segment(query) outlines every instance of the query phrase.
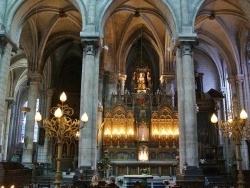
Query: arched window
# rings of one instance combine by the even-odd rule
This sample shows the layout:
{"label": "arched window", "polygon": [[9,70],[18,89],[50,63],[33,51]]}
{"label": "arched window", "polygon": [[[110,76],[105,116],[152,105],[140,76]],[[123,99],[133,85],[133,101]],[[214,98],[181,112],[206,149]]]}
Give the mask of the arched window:
{"label": "arched window", "polygon": [[[21,143],[25,142],[24,141],[25,131],[26,118],[26,114],[24,112],[22,115],[22,119],[21,134]],[[33,142],[37,142],[38,140],[38,122],[35,121],[34,128],[34,135]],[[36,106],[36,111],[38,111],[39,107],[39,99],[37,99]],[[23,103],[23,107],[27,107],[28,103],[28,101],[25,101],[24,105]]]}

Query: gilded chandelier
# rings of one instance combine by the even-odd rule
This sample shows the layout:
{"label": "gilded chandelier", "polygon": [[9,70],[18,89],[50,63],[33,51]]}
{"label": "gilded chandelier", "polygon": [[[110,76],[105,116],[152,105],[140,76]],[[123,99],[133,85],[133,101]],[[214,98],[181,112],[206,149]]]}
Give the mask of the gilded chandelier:
{"label": "gilded chandelier", "polygon": [[243,108],[240,114],[240,117],[237,116],[230,118],[226,121],[218,121],[217,115],[213,114],[211,118],[211,122],[218,126],[218,129],[222,132],[224,137],[228,139],[232,138],[235,142],[236,150],[237,166],[238,170],[238,181],[237,183],[239,188],[245,188],[245,184],[244,177],[242,170],[242,165],[241,160],[242,162],[241,154],[241,150],[240,148],[241,144],[241,140],[244,138],[249,139],[250,137],[250,125],[246,120],[248,116],[245,110]]}
{"label": "gilded chandelier", "polygon": [[[63,92],[60,97],[61,104],[59,104],[55,107],[52,107],[50,111],[50,112],[55,116],[50,119],[44,119],[43,122],[43,127],[45,130],[45,134],[49,139],[53,137],[57,140],[58,150],[57,157],[56,161],[57,161],[56,173],[55,174],[55,188],[59,188],[62,180],[61,168],[62,146],[64,141],[68,140],[70,141],[75,138],[76,139],[79,134],[78,130],[84,127],[85,123],[88,121],[88,117],[86,113],[83,114],[81,118],[84,124],[80,127],[80,121],[77,119],[72,120],[71,117],[74,113],[74,110],[66,104],[64,103],[67,99],[67,95]],[[35,118],[36,121],[41,121],[42,119],[41,114],[37,111]]]}

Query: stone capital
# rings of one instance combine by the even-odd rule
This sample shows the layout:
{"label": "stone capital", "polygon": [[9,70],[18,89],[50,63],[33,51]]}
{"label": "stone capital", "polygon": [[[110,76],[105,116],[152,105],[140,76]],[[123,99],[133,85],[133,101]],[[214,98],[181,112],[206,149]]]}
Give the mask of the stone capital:
{"label": "stone capital", "polygon": [[82,38],[81,40],[84,52],[89,55],[95,55],[99,47],[99,39],[95,37],[89,37],[87,38]]}
{"label": "stone capital", "polygon": [[180,35],[176,43],[176,46],[181,49],[181,54],[182,56],[187,55],[191,55],[193,47],[196,45],[198,45],[198,41],[197,40],[196,35],[192,35],[188,36],[189,35],[185,36],[187,35]]}
{"label": "stone capital", "polygon": [[51,89],[47,89],[46,93],[48,97],[52,97],[54,93],[54,89],[52,87]]}
{"label": "stone capital", "polygon": [[244,75],[242,74],[238,74],[234,76],[229,76],[227,80],[228,80],[228,81],[231,85],[235,83],[235,84],[239,84],[243,82],[244,80]]}
{"label": "stone capital", "polygon": [[119,74],[119,79],[120,79],[122,83],[125,83],[127,76],[126,74]]}
{"label": "stone capital", "polygon": [[187,55],[191,55],[192,51],[193,48],[196,43],[197,42],[191,41],[179,41],[178,44],[178,48],[182,49],[181,50],[181,55],[183,56]]}
{"label": "stone capital", "polygon": [[35,84],[40,82],[42,79],[42,75],[40,73],[36,72],[30,72],[29,71],[28,76],[30,82]]}
{"label": "stone capital", "polygon": [[235,78],[233,76],[229,76],[227,79],[230,85],[231,83],[231,85],[235,82]]}
{"label": "stone capital", "polygon": [[10,43],[12,47],[12,50],[16,52],[18,49],[18,48],[14,42],[7,36],[4,30],[0,31],[0,53],[2,53],[3,55],[5,47],[7,43]]}
{"label": "stone capital", "polygon": [[242,74],[238,74],[234,77],[236,77],[236,83],[239,84],[243,82],[244,80],[244,75]]}
{"label": "stone capital", "polygon": [[15,103],[14,97],[6,97],[6,99],[5,99],[8,104],[8,108],[13,108],[11,107],[16,104]]}
{"label": "stone capital", "polygon": [[173,74],[167,74],[169,75],[165,74],[162,74],[160,77],[160,82],[162,83],[166,82],[164,83],[170,83],[175,79],[175,75]]}

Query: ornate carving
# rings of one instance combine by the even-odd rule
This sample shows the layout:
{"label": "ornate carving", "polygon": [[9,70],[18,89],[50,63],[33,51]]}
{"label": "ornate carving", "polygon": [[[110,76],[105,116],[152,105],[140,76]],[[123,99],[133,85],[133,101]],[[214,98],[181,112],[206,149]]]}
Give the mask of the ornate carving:
{"label": "ornate carving", "polygon": [[134,89],[135,89],[137,93],[146,93],[151,90],[151,80],[150,69],[146,67],[140,68],[142,67],[137,67],[139,68],[136,68],[133,74],[132,80],[132,84],[131,84]]}
{"label": "ornate carving", "polygon": [[191,55],[192,47],[188,42],[184,42],[186,43],[183,43],[180,45],[181,51],[182,56],[187,55]]}
{"label": "ornate carving", "polygon": [[42,79],[42,75],[40,73],[36,72],[30,72],[28,73],[29,81],[29,82],[35,84],[39,83]]}
{"label": "ornate carving", "polygon": [[4,33],[0,33],[0,53],[2,54],[4,53],[4,49],[5,49],[7,43],[10,43],[12,46],[12,51],[17,51],[18,48],[17,47],[15,43]]}
{"label": "ornate carving", "polygon": [[244,81],[244,77],[243,74],[238,74],[234,76],[229,76],[228,79],[229,84],[233,85],[234,84],[239,84],[243,82]]}
{"label": "ornate carving", "polygon": [[181,54],[182,56],[187,55],[191,55],[192,49],[194,45],[197,45],[197,42],[195,41],[179,41],[178,46],[181,50]]}
{"label": "ornate carving", "polygon": [[98,38],[84,38],[81,40],[83,47],[83,51],[84,49],[85,53],[91,55],[91,54],[94,55],[96,54],[99,47],[99,42]]}

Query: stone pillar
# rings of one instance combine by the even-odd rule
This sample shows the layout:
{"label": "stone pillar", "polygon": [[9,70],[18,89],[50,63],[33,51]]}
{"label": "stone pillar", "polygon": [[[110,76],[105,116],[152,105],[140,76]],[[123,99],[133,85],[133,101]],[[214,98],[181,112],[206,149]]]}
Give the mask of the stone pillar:
{"label": "stone pillar", "polygon": [[97,120],[98,98],[98,92],[99,70],[99,59],[98,42],[99,44],[98,38],[92,37],[94,38],[83,38],[82,41],[84,49],[83,55],[82,78],[81,98],[80,115],[82,115],[85,111],[87,114],[89,119],[84,128],[83,127],[80,131],[79,143],[79,147],[78,166],[90,167],[94,165],[96,157],[95,158],[96,153],[97,139]]}
{"label": "stone pillar", "polygon": [[99,101],[98,110],[98,117],[97,121],[98,119],[97,126],[98,124],[97,137],[97,151],[95,163],[95,168],[96,170],[97,161],[101,160],[102,156],[102,138],[103,122],[103,107],[101,103]]}
{"label": "stone pillar", "polygon": [[[244,97],[243,88],[244,76],[243,74],[239,74],[237,75],[236,76],[236,90],[238,91],[237,95],[238,101],[238,108],[236,113],[238,114],[238,117],[243,107],[245,109]],[[248,148],[247,144],[245,140],[245,138],[243,138],[241,142],[241,158],[243,159],[242,162],[242,169],[244,170],[248,170],[249,168],[249,163]],[[249,116],[249,111],[248,114]]]}
{"label": "stone pillar", "polygon": [[[238,108],[238,100],[234,100],[237,99],[238,95],[237,92],[238,94],[236,87],[237,89],[236,85],[236,81],[234,76],[230,76],[229,75],[228,80],[230,87],[232,95],[230,101],[232,101],[232,103],[230,104],[228,104],[228,108],[230,108],[227,110],[232,110],[231,107],[236,108]],[[235,109],[235,114],[237,117],[237,113]]]}
{"label": "stone pillar", "polygon": [[95,13],[96,9],[96,0],[92,0],[89,2],[88,11],[88,20],[87,18],[88,22],[89,25],[94,25],[95,21],[95,15],[96,11]]}
{"label": "stone pillar", "polygon": [[161,75],[160,79],[161,85],[161,89],[169,96],[171,96],[174,90],[174,86],[173,82],[175,78],[175,75]]}
{"label": "stone pillar", "polygon": [[168,75],[161,75],[160,80],[161,86],[160,86],[163,92],[165,92],[167,96],[171,96],[171,103],[172,107],[175,107],[175,88],[174,83],[175,75],[171,75],[172,74]]}
{"label": "stone pillar", "polygon": [[10,123],[8,131],[8,141],[7,146],[5,146],[7,150],[6,149],[7,154],[6,158],[8,162],[10,160],[12,155],[16,153],[14,153],[15,139],[12,139],[17,137],[16,134],[17,125],[18,121],[17,122],[18,117],[17,113],[19,112],[20,114],[20,109],[18,108],[17,110],[17,105],[16,101],[13,101],[12,106],[12,111],[10,117]]}
{"label": "stone pillar", "polygon": [[178,98],[178,112],[180,135],[180,171],[184,176],[188,177],[193,178],[193,176],[201,176],[202,172],[198,167],[198,149],[197,126],[197,120],[196,105],[195,90],[194,67],[192,53],[192,42],[185,41],[179,43],[179,48],[177,51],[177,64]]}
{"label": "stone pillar", "polygon": [[237,112],[239,117],[239,115],[241,111],[243,107],[244,109],[244,99],[243,88],[244,76],[243,74],[239,74],[237,75],[236,76],[236,88],[237,86],[236,90],[238,91],[237,94],[237,98],[239,99],[238,103],[238,107]]}
{"label": "stone pillar", "polygon": [[9,98],[7,101],[7,104],[8,108],[7,106],[6,124],[5,129],[3,133],[5,134],[1,136],[3,139],[1,153],[2,151],[2,161],[7,161],[7,151],[8,147],[9,133],[10,124],[12,111],[13,104],[14,100],[13,98]]}
{"label": "stone pillar", "polygon": [[[49,119],[51,114],[50,110],[52,106],[51,103],[52,105],[52,98],[54,94],[54,89],[49,89],[48,88],[47,93],[46,107],[45,116],[48,120]],[[52,142],[47,140],[49,139],[45,137],[45,143],[44,147],[47,146],[47,148],[45,152],[47,153],[47,160],[45,160],[49,163],[52,163],[51,158],[52,160]]]}
{"label": "stone pillar", "polygon": [[[51,142],[47,140],[49,139],[45,137],[44,145],[38,147],[38,157],[37,162],[44,163],[51,163],[51,157],[49,157],[53,154],[51,154],[51,150],[50,146]],[[52,89],[48,89],[46,92],[45,97],[47,97],[46,100],[46,106],[42,109],[45,109],[43,114],[45,114],[46,115],[42,118],[44,119],[50,119],[50,112],[52,100],[52,97],[54,93],[54,90]]]}
{"label": "stone pillar", "polygon": [[5,29],[4,26],[3,21],[4,23],[3,19],[4,21],[5,14],[4,16],[5,13],[7,1],[0,1],[0,31]]}
{"label": "stone pillar", "polygon": [[112,104],[114,102],[112,98],[110,97],[111,95],[116,93],[117,91],[117,79],[119,79],[118,74],[116,73],[110,72],[106,72],[105,75],[105,89],[104,87],[105,91],[104,93],[105,101],[105,105],[104,103],[105,108],[109,108]]}
{"label": "stone pillar", "polygon": [[38,89],[39,83],[42,77],[40,76],[42,75],[36,72],[30,72],[28,75],[30,79],[29,93],[28,98],[28,107],[30,108],[30,112],[27,113],[26,117],[25,132],[24,139],[23,152],[22,159],[22,163],[25,164],[30,165],[28,164],[32,163],[33,147],[34,129],[36,109],[36,105],[38,94]]}
{"label": "stone pillar", "polygon": [[119,75],[119,79],[121,82],[121,95],[124,95],[125,88],[125,84],[126,78],[127,77],[126,74],[121,74]]}
{"label": "stone pillar", "polygon": [[[10,63],[12,49],[12,45],[5,40],[6,39],[4,36],[0,36],[0,78],[0,120],[0,136],[3,138],[2,136],[4,136],[4,132],[5,128],[7,111],[6,108],[6,103],[5,98],[6,100],[6,94],[8,82],[9,67]],[[2,153],[3,146],[1,146],[1,152]],[[1,156],[1,161],[2,159],[2,154]],[[0,145],[2,145],[2,143],[0,143]]]}
{"label": "stone pillar", "polygon": [[97,145],[98,143],[97,152],[97,161],[101,160],[102,156],[102,140],[103,122],[103,97],[104,97],[103,95],[104,91],[103,93],[104,76],[105,70],[103,69],[101,69],[99,73],[99,85],[98,92],[99,90],[98,99],[98,120],[97,125],[99,126],[99,130],[97,132],[98,135],[97,136],[98,140]]}
{"label": "stone pillar", "polygon": [[176,63],[177,73],[177,77],[178,103],[178,115],[179,133],[179,158],[180,156],[179,163],[179,169],[181,174],[183,172],[184,164],[186,164],[187,163],[186,158],[186,151],[185,153],[186,148],[185,141],[186,143],[185,130],[184,124],[185,126],[184,117],[184,105],[181,104],[184,104],[185,97],[183,89],[183,76],[182,71],[183,73],[182,61],[181,50],[182,49],[178,48],[176,50]]}

